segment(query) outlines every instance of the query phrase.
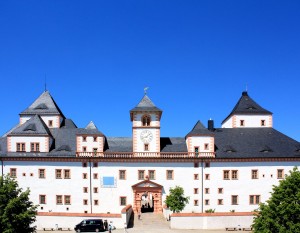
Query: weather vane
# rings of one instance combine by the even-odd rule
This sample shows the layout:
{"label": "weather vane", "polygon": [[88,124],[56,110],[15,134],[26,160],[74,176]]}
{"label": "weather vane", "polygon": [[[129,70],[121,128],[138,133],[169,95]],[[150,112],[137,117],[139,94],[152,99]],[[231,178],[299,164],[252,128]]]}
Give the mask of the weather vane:
{"label": "weather vane", "polygon": [[147,93],[147,89],[148,91],[149,87],[145,87],[144,89],[144,93],[146,96]]}

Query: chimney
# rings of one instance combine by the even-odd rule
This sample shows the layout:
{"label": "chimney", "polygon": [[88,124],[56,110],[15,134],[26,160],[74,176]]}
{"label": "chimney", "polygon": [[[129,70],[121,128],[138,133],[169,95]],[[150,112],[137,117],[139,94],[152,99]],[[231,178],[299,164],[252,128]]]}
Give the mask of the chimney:
{"label": "chimney", "polygon": [[214,122],[211,118],[209,121],[208,119],[208,130],[213,131],[214,129]]}

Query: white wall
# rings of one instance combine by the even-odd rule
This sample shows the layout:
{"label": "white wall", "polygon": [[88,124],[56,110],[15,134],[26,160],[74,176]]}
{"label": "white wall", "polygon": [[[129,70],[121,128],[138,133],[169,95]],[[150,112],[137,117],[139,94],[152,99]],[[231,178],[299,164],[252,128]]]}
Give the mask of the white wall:
{"label": "white wall", "polygon": [[[227,119],[227,121],[222,124],[222,128],[232,128],[237,127],[237,128],[241,127],[245,128],[246,127],[272,127],[272,115],[235,115]],[[240,126],[240,120],[244,120],[244,126]],[[261,126],[261,120],[265,120],[265,126]],[[234,123],[235,121],[235,125],[234,127]]]}
{"label": "white wall", "polygon": [[[288,175],[288,170],[292,170],[295,165],[300,166],[300,162],[210,162],[210,167],[203,168],[203,184],[202,181],[202,173],[201,162],[199,167],[194,168],[194,163],[157,162],[141,163],[117,162],[99,162],[97,167],[83,167],[81,162],[70,162],[22,161],[4,161],[4,174],[10,173],[10,168],[17,168],[17,180],[22,188],[30,188],[31,192],[30,197],[35,204],[39,204],[39,195],[46,195],[46,204],[40,205],[38,211],[43,212],[84,213],[84,211],[91,212],[91,203],[93,213],[119,213],[125,207],[120,205],[120,196],[127,197],[127,204],[133,204],[133,194],[132,185],[138,183],[138,170],[145,170],[145,175],[147,175],[149,170],[155,170],[156,176],[155,182],[163,186],[163,204],[169,192],[170,187],[180,186],[184,188],[185,195],[190,197],[189,203],[183,211],[183,213],[191,213],[189,212],[201,213],[202,209],[202,183],[204,192],[205,188],[209,188],[209,194],[204,194],[203,203],[207,198],[209,201],[209,205],[204,205],[204,211],[208,209],[215,209],[216,212],[228,212],[232,210],[239,212],[252,211],[258,207],[258,205],[249,205],[249,195],[260,195],[262,202],[266,201],[270,196],[272,189],[272,185],[277,185],[280,179],[277,179],[277,169],[284,169],[284,173]],[[117,185],[115,188],[105,188],[101,187],[101,178],[104,176],[111,176],[116,177]],[[70,169],[71,175],[71,179],[55,179],[55,169]],[[223,170],[238,170],[238,180],[223,180]],[[56,195],[71,195],[71,205],[56,205]],[[257,169],[259,174],[259,179],[251,179],[251,169]],[[167,180],[166,175],[167,170],[174,170],[174,180]],[[45,169],[46,178],[42,179],[38,178],[38,169]],[[119,170],[126,170],[126,180],[119,180]],[[231,205],[231,195],[238,195],[238,205]],[[95,206],[93,202],[96,198],[99,202],[99,206]],[[98,187],[98,193],[93,193],[93,187]],[[194,188],[199,188],[199,194],[194,194]],[[218,188],[223,188],[223,194],[218,194]],[[218,199],[223,199],[223,205],[218,205]],[[94,180],[93,173],[98,174],[98,178]],[[88,193],[83,192],[84,187],[88,187]],[[88,205],[83,204],[84,199],[88,199]],[[83,173],[87,173],[87,179],[83,179]],[[194,206],[194,200],[198,200],[198,206]],[[204,179],[206,174],[209,174],[209,180]],[[198,174],[198,179],[194,179],[195,174]],[[89,199],[92,193],[92,200]]]}

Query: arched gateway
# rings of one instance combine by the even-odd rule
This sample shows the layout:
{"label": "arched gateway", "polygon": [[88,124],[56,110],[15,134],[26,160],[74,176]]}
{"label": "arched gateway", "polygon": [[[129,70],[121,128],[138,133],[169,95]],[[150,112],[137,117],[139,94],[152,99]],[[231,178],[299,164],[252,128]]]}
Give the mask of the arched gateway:
{"label": "arched gateway", "polygon": [[133,192],[134,192],[133,209],[136,212],[142,208],[152,208],[154,213],[161,213],[162,211],[162,192],[163,186],[149,180],[145,180],[143,181],[138,183],[132,186]]}

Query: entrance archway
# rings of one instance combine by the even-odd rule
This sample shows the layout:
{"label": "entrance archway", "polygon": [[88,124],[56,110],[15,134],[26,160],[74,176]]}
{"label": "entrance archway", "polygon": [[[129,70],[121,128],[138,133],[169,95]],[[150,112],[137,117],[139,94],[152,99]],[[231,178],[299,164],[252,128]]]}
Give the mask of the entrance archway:
{"label": "entrance archway", "polygon": [[148,212],[161,213],[162,211],[162,188],[164,187],[152,181],[148,180],[144,180],[144,181],[138,183],[132,186],[133,191],[134,193],[133,210],[138,213],[138,210],[142,210],[144,212]]}

